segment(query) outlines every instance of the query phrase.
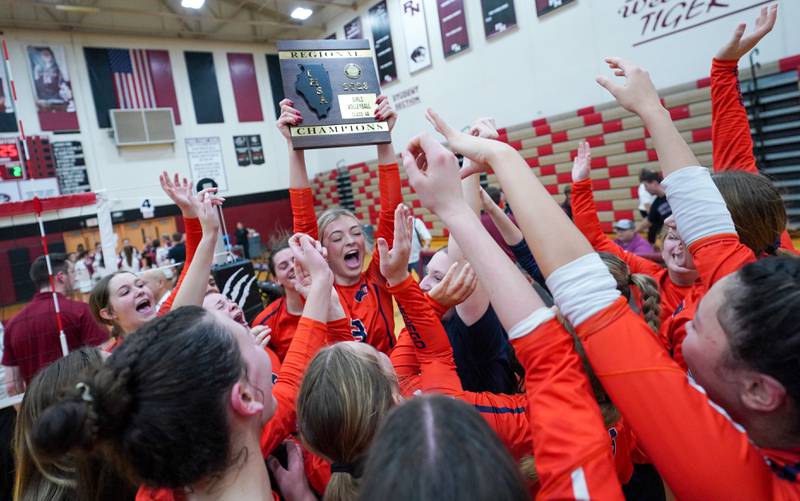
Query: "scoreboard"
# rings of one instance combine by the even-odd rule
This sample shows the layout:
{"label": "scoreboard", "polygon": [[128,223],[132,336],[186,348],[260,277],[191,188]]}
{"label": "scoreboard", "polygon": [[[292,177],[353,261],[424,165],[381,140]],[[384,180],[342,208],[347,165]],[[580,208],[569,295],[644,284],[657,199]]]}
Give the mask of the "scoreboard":
{"label": "scoreboard", "polygon": [[0,178],[7,180],[18,180],[23,178],[23,169],[20,157],[20,149],[17,139],[0,139]]}

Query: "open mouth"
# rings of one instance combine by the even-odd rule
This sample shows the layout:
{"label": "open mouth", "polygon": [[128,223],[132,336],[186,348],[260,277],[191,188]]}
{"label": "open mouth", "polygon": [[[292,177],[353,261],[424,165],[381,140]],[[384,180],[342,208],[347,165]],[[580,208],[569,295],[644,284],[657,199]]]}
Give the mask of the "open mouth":
{"label": "open mouth", "polygon": [[240,309],[234,316],[233,318],[236,322],[241,324],[246,325],[246,323],[245,318],[243,313]]}
{"label": "open mouth", "polygon": [[354,249],[349,251],[344,254],[344,260],[345,264],[348,268],[355,269],[360,269],[361,265],[360,253],[358,249]]}
{"label": "open mouth", "polygon": [[136,303],[135,308],[137,312],[143,314],[148,314],[153,312],[153,306],[151,300],[147,298],[142,298]]}

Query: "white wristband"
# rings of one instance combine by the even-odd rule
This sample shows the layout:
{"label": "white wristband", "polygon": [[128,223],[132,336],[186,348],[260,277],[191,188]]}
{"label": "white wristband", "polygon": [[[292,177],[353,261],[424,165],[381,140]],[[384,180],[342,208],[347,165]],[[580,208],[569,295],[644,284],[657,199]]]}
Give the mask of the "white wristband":
{"label": "white wristband", "polygon": [[533,312],[527,317],[512,327],[507,333],[510,340],[518,339],[532,332],[541,325],[555,317],[555,314],[551,308],[541,307]]}
{"label": "white wristband", "polygon": [[556,304],[564,316],[575,328],[596,313],[609,306],[620,296],[620,292],[616,289],[616,282],[597,253],[592,253],[585,255],[555,270],[546,280],[546,284],[552,293]]}

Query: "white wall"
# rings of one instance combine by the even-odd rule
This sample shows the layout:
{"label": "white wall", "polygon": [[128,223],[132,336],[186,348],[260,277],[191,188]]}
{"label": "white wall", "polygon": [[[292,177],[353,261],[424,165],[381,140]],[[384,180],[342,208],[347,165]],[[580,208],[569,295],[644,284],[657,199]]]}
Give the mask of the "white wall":
{"label": "white wall", "polygon": [[[391,95],[418,85],[422,103],[403,110],[393,135],[395,148],[398,152],[412,136],[424,130],[433,131],[424,119],[425,108],[432,106],[455,126],[462,127],[480,116],[494,116],[499,126],[506,126],[609,101],[611,97],[593,81],[598,74],[609,74],[603,62],[605,56],[622,56],[633,60],[648,68],[658,87],[665,87],[698,79],[707,76],[711,58],[739,22],[747,22],[750,29],[759,9],[751,9],[636,47],[631,45],[643,39],[641,14],[624,19],[619,12],[623,5],[654,3],[670,6],[680,3],[676,0],[578,0],[540,19],[535,16],[534,0],[515,0],[518,27],[489,41],[484,36],[480,0],[464,0],[471,48],[445,61],[443,54],[435,0],[424,0],[433,65],[411,77],[408,70],[400,14],[402,0],[388,0],[393,44],[399,79],[383,87],[384,94]],[[779,0],[779,18],[775,29],[759,46],[759,61],[767,62],[800,53],[800,0]],[[340,158],[350,163],[376,158],[374,148],[352,148],[333,152],[322,151],[309,154],[309,166],[316,170],[331,169]],[[730,12],[755,4],[760,0],[715,0],[730,6],[702,14],[712,0],[693,0],[697,4],[692,23]],[[349,12],[335,19],[329,28],[343,38],[343,26],[357,15],[361,16],[367,38],[372,40],[367,11],[374,1],[355,13]]]}
{"label": "white wall", "polygon": [[[264,45],[131,37],[116,37],[62,32],[8,30],[3,33],[9,47],[9,55],[18,95],[17,118],[22,120],[26,135],[46,134],[54,141],[79,140],[83,145],[92,191],[106,190],[114,203],[112,210],[137,209],[143,198],[148,197],[157,205],[171,204],[159,189],[158,175],[164,170],[190,176],[184,139],[188,137],[220,136],[222,143],[229,196],[283,189],[288,186],[285,143],[274,127],[274,113],[266,65],[265,53],[275,53],[275,47]],[[181,117],[181,125],[176,126],[176,142],[174,146],[116,147],[108,129],[99,129],[83,51],[83,47],[109,47],[151,49],[165,49],[169,51],[175,89]],[[77,134],[54,134],[41,131],[33,99],[33,91],[26,51],[27,45],[50,45],[64,45],[81,132]],[[225,122],[220,124],[197,124],[184,57],[184,50],[212,51]],[[264,122],[239,123],[235,105],[227,58],[227,52],[244,52],[253,54],[256,70]],[[261,134],[266,164],[238,167],[232,137],[241,134]],[[60,211],[60,218],[92,213],[92,208]],[[0,219],[0,226],[31,222],[33,218],[19,217],[12,221]],[[48,214],[46,219],[56,219],[56,214]],[[4,137],[15,137],[14,133],[0,135]]]}

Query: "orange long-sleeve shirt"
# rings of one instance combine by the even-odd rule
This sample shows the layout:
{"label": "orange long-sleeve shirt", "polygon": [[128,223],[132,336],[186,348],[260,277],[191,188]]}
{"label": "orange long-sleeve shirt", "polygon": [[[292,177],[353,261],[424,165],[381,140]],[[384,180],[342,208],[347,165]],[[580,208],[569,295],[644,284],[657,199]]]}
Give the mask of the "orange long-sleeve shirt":
{"label": "orange long-sleeve shirt", "polygon": [[[616,444],[616,437],[610,438],[579,357],[575,351],[573,339],[556,318],[552,318],[525,335],[512,341],[516,354],[526,371],[526,393],[528,400],[528,415],[537,470],[541,484],[537,499],[623,499],[619,481],[615,477],[617,466],[608,443]],[[628,478],[632,467],[629,462],[625,467]]]}
{"label": "orange long-sleeve shirt", "polygon": [[[375,248],[370,264],[362,274],[358,282],[350,286],[335,285],[343,305],[350,315],[353,336],[354,340],[365,341],[384,353],[389,353],[395,344],[394,321],[391,296],[380,273],[378,252]],[[402,199],[398,166],[396,163],[387,165],[379,165],[380,214],[375,239],[382,237],[391,245],[393,240],[394,211]],[[313,204],[313,198],[310,188],[289,190],[295,230],[314,236],[319,234]]]}
{"label": "orange long-sleeve shirt", "polygon": [[597,214],[590,179],[585,179],[572,184],[571,202],[574,223],[589,241],[596,251],[610,253],[622,259],[628,266],[632,273],[648,275],[655,280],[659,288],[661,309],[660,318],[662,323],[673,314],[683,300],[692,291],[692,286],[677,286],[670,278],[667,269],[652,261],[626,251],[613,242],[602,230]]}
{"label": "orange long-sleeve shirt", "polygon": [[182,284],[184,278],[189,268],[202,237],[202,227],[198,218],[184,218],[184,222],[186,239],[186,260],[180,275],[173,289],[158,311],[157,315],[162,316],[170,311],[176,295]]}
{"label": "orange long-sleeve shirt", "polygon": [[273,394],[278,404],[275,414],[262,431],[260,442],[262,453],[265,457],[291,433],[295,430],[296,422],[296,401],[303,375],[308,364],[325,343],[327,332],[327,324],[303,316],[298,323],[298,327],[286,356],[283,361],[280,374],[277,382],[273,388]]}
{"label": "orange long-sleeve shirt", "polygon": [[[800,484],[780,478],[782,474],[772,470],[766,461],[770,461],[775,469],[787,474],[794,469],[795,475],[800,461],[800,450],[771,451],[758,449],[749,441],[745,432],[709,401],[702,389],[693,385],[682,368],[675,363],[653,337],[641,333],[648,328],[641,318],[631,311],[621,297],[612,306],[601,311],[579,326],[577,331],[590,362],[607,393],[635,431],[637,440],[678,499],[748,499],[795,500],[800,498]],[[695,243],[700,254],[713,252],[728,236],[722,236]]]}
{"label": "orange long-sleeve shirt", "polygon": [[[712,127],[712,150],[713,170],[717,172],[732,171],[742,171],[754,174],[759,174],[754,154],[750,125],[742,97],[738,75],[738,61],[725,61],[713,59],[711,71]],[[797,253],[788,232],[784,230],[780,238],[781,248]]]}

